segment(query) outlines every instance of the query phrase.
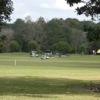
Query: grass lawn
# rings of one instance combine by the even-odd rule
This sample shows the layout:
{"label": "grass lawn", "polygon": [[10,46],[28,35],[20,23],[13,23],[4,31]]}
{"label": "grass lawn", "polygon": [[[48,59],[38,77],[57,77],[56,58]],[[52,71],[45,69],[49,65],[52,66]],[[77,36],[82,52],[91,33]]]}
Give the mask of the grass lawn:
{"label": "grass lawn", "polygon": [[[85,100],[83,99],[90,100],[100,100],[100,56],[98,55],[72,55],[66,56],[59,58],[58,57],[45,60],[40,59],[40,57],[36,58],[31,58],[28,53],[3,53],[5,54],[0,54],[0,100]],[[15,59],[16,61],[16,67],[15,64]]]}

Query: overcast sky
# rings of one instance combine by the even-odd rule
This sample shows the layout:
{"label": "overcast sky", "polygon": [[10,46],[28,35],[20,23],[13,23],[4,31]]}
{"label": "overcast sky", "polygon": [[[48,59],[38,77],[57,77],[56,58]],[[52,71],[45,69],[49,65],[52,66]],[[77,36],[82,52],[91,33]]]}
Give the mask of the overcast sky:
{"label": "overcast sky", "polygon": [[[11,22],[13,22],[18,18],[25,19],[26,16],[31,16],[32,20],[35,21],[40,17],[44,17],[46,21],[47,20],[51,20],[53,18],[64,18],[62,19],[71,18],[76,18],[80,20],[90,20],[90,18],[88,18],[83,15],[79,16],[75,11],[75,7],[78,7],[75,5],[76,6],[72,8],[73,7],[69,7],[65,1],[66,0],[11,0],[13,1],[13,5],[14,9],[13,14],[11,16],[11,20],[12,18]],[[82,4],[78,5],[81,6],[81,5]]]}

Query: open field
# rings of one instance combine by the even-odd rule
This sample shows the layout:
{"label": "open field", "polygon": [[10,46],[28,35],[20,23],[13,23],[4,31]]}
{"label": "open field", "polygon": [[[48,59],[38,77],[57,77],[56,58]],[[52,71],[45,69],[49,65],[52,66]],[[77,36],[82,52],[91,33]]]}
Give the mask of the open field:
{"label": "open field", "polygon": [[[82,100],[86,99],[87,100],[100,100],[100,94],[99,90],[100,84],[100,56],[96,55],[71,55],[60,58],[53,58],[45,60],[41,60],[39,56],[39,58],[33,58],[29,57],[29,54],[25,53],[6,53],[4,54],[0,54],[0,100]],[[16,67],[15,64],[15,59],[16,61]]]}

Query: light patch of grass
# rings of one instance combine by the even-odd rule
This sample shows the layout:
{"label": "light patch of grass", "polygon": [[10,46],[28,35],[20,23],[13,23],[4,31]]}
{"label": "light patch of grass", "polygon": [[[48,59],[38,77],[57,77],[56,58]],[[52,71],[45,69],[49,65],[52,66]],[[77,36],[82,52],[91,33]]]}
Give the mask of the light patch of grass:
{"label": "light patch of grass", "polygon": [[30,94],[30,96],[0,96],[1,100],[85,100],[83,99],[90,100],[100,100],[100,98],[98,97],[89,96],[81,95],[83,96],[77,95],[79,96],[73,95],[54,95],[56,96],[50,95],[34,95],[34,96],[33,98]]}

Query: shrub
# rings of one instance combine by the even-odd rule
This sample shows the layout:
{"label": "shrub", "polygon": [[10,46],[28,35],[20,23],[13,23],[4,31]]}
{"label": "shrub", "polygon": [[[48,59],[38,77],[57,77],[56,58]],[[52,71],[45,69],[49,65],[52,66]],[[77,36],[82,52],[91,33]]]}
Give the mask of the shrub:
{"label": "shrub", "polygon": [[16,41],[11,41],[10,44],[10,51],[13,52],[18,52],[20,47],[19,43]]}
{"label": "shrub", "polygon": [[29,41],[28,44],[28,49],[29,51],[33,50],[37,50],[38,49],[38,45],[37,42],[36,42],[32,40],[33,41]]}
{"label": "shrub", "polygon": [[73,50],[72,49],[69,43],[65,42],[61,42],[53,44],[51,48],[52,48],[53,51],[56,51],[64,53],[69,53]]}

